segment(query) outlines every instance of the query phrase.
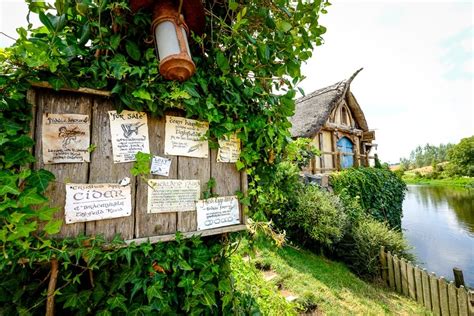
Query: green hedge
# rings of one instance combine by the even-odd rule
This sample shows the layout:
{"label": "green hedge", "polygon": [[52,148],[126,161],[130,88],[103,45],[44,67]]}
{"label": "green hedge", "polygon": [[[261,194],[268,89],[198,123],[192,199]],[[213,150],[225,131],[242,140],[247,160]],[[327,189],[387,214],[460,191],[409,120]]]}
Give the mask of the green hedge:
{"label": "green hedge", "polygon": [[331,184],[335,192],[340,195],[343,192],[353,198],[358,197],[361,205],[365,212],[380,222],[387,222],[390,227],[396,229],[401,229],[402,205],[406,190],[406,185],[401,179],[388,169],[370,168],[351,168],[331,175]]}

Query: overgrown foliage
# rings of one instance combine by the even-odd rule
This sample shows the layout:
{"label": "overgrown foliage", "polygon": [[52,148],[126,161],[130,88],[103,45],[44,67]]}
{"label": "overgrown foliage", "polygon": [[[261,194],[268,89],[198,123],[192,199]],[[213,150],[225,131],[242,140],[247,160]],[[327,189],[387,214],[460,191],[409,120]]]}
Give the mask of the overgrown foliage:
{"label": "overgrown foliage", "polygon": [[461,141],[449,150],[448,155],[448,160],[449,162],[446,168],[449,175],[454,176],[463,176],[474,177],[474,136],[470,136],[472,137],[462,139]]}
{"label": "overgrown foliage", "polygon": [[[52,5],[40,1],[26,0],[33,15],[38,13],[42,26],[35,29],[30,25],[18,28],[18,39],[12,47],[0,50],[0,212],[1,284],[2,298],[14,301],[10,306],[2,306],[4,314],[42,314],[44,310],[45,284],[48,278],[49,260],[59,260],[60,274],[56,296],[57,308],[67,313],[134,314],[158,313],[162,311],[207,314],[222,313],[233,304],[231,283],[225,276],[228,262],[224,254],[230,245],[197,240],[159,245],[102,249],[103,241],[99,238],[79,237],[63,241],[50,239],[60,229],[61,221],[52,219],[55,209],[48,207],[44,191],[54,176],[45,170],[31,171],[28,166],[35,160],[30,151],[34,141],[28,136],[31,107],[25,99],[32,82],[48,81],[54,89],[84,87],[109,90],[118,109],[128,108],[161,115],[169,108],[178,106],[186,110],[187,115],[210,122],[209,140],[213,142],[224,134],[236,132],[244,145],[237,165],[239,169],[248,167],[255,176],[255,168],[274,163],[275,156],[282,150],[289,137],[287,117],[293,115],[296,84],[301,80],[300,65],[311,56],[312,49],[321,43],[325,28],[318,24],[319,13],[325,13],[326,1],[313,2],[281,0],[273,1],[248,0],[241,2],[206,1],[207,29],[202,37],[193,36],[192,51],[198,72],[184,84],[163,80],[158,71],[158,65],[153,45],[150,41],[150,12],[131,13],[127,0],[92,0],[76,1],[58,0]],[[153,270],[153,259],[163,269]],[[259,168],[262,174],[269,169]]]}
{"label": "overgrown foliage", "polygon": [[331,183],[336,193],[344,192],[353,198],[358,198],[361,206],[365,212],[380,222],[387,222],[390,227],[396,229],[401,230],[402,205],[406,190],[406,186],[402,180],[389,170],[382,168],[351,168],[331,175]]}

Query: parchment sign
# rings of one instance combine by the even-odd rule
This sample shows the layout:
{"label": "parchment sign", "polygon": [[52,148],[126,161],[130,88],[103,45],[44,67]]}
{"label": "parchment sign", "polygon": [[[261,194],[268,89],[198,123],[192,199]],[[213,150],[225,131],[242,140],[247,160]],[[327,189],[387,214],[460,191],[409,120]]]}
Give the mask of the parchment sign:
{"label": "parchment sign", "polygon": [[208,156],[209,149],[207,140],[202,140],[203,137],[209,129],[209,123],[180,117],[166,116],[165,137],[165,155],[174,155],[203,158],[207,158]]}
{"label": "parchment sign", "polygon": [[42,136],[43,160],[45,164],[66,163],[90,162],[90,154],[88,150],[90,143],[90,119],[88,115],[72,114],[53,114],[47,113],[43,115]]}
{"label": "parchment sign", "polygon": [[136,153],[140,152],[149,153],[149,142],[147,120],[147,116],[145,112],[123,111],[120,114],[115,111],[109,111],[110,125],[112,141],[114,163],[120,163],[134,161]]}
{"label": "parchment sign", "polygon": [[225,138],[218,140],[219,146],[217,158],[217,162],[231,163],[235,163],[238,159],[240,155],[240,139],[234,134],[229,136],[225,136]]}
{"label": "parchment sign", "polygon": [[130,185],[123,186],[119,184],[66,184],[66,201],[65,210],[66,224],[91,221],[114,218],[123,217],[131,215],[131,192]]}
{"label": "parchment sign", "polygon": [[204,200],[200,200],[196,203],[197,217],[197,229],[202,230],[226,226],[235,225],[240,223],[240,213],[238,200],[236,196],[227,196],[223,197],[217,197]]}
{"label": "parchment sign", "polygon": [[196,210],[196,202],[200,197],[200,180],[160,180],[150,179],[148,182],[149,186],[148,193],[148,204],[147,213],[154,213],[177,212],[186,211],[192,211]]}
{"label": "parchment sign", "polygon": [[156,175],[167,176],[165,177],[169,176],[169,172],[171,164],[171,159],[166,158],[157,156],[153,156],[151,164],[150,173]]}

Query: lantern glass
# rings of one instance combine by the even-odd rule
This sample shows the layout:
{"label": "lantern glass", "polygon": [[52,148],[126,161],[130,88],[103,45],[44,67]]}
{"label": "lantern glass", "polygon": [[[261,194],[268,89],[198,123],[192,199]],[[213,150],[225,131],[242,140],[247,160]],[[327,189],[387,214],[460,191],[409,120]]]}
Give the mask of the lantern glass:
{"label": "lantern glass", "polygon": [[165,58],[171,55],[178,54],[180,53],[180,47],[177,36],[176,27],[174,23],[170,21],[164,21],[157,25],[155,29],[155,42],[157,46],[160,60],[161,62]]}

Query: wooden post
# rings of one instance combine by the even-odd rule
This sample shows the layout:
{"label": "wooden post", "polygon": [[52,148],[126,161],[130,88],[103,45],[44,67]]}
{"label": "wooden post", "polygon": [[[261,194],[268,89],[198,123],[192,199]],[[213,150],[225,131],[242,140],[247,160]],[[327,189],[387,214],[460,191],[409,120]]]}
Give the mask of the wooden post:
{"label": "wooden post", "polygon": [[419,267],[417,266],[416,265],[414,271],[415,277],[415,281],[416,295],[416,299],[418,303],[423,304],[424,299],[422,298],[424,297],[423,293],[423,289],[421,273],[422,273]]}
{"label": "wooden post", "polygon": [[431,310],[431,302],[430,289],[429,278],[428,273],[426,269],[423,269],[421,272],[422,276],[423,296],[424,305],[427,309]]}
{"label": "wooden post", "polygon": [[50,278],[48,286],[47,298],[46,307],[46,311],[45,315],[48,316],[53,316],[54,314],[54,299],[56,287],[59,268],[58,267],[58,261],[56,258],[52,258],[54,259],[51,259],[51,271]]}
{"label": "wooden post", "polygon": [[468,305],[469,315],[474,315],[474,291],[470,290],[468,292]]}
{"label": "wooden post", "polygon": [[469,308],[468,293],[464,286],[461,285],[457,290],[458,298],[458,305],[459,315],[464,316],[470,315],[469,314]]}
{"label": "wooden post", "polygon": [[407,269],[406,262],[404,258],[402,258],[400,262],[401,275],[401,279],[402,293],[407,296],[409,295],[408,290],[408,286]]}
{"label": "wooden post", "polygon": [[448,284],[448,299],[449,305],[450,315],[458,315],[458,308],[457,293],[457,289],[453,281]]}
{"label": "wooden post", "polygon": [[440,302],[440,312],[442,316],[449,316],[449,306],[448,297],[447,284],[444,278],[442,276],[438,281],[439,294]]}
{"label": "wooden post", "polygon": [[429,277],[430,285],[431,299],[432,305],[432,309],[431,309],[435,315],[440,315],[440,301],[438,288],[438,284],[436,274],[432,273]]}
{"label": "wooden post", "polygon": [[384,247],[383,245],[380,249],[380,256],[379,256],[381,267],[381,275],[383,282],[384,280],[385,285],[387,285],[388,277],[387,278],[388,270],[387,263],[387,259]]}
{"label": "wooden post", "polygon": [[453,268],[454,280],[456,287],[464,286],[465,288],[465,283],[462,270],[459,268],[455,267]]}
{"label": "wooden post", "polygon": [[390,252],[391,251],[387,252],[387,256],[388,274],[388,279],[390,288],[395,289],[395,281],[393,263],[393,258]]}
{"label": "wooden post", "polygon": [[408,286],[409,296],[414,300],[416,300],[416,291],[415,282],[414,267],[411,262],[408,262],[407,265],[407,272]]}
{"label": "wooden post", "polygon": [[400,262],[397,256],[395,254],[393,257],[394,272],[395,280],[395,284],[396,290],[398,293],[402,293],[401,279],[400,270]]}

